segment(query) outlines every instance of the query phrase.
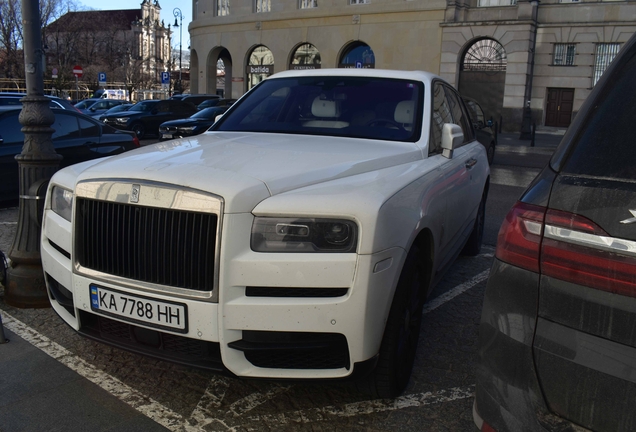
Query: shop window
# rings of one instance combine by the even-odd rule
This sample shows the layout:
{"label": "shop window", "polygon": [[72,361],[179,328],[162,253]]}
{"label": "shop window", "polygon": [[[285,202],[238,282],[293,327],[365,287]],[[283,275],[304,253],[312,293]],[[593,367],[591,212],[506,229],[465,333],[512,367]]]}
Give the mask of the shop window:
{"label": "shop window", "polygon": [[306,43],[299,46],[294,52],[289,69],[293,70],[308,69],[317,69],[321,67],[321,56],[317,48],[313,45],[309,43]]}
{"label": "shop window", "polygon": [[339,65],[342,68],[375,68],[375,56],[373,50],[367,45],[363,43],[358,43],[350,46],[342,56]]}

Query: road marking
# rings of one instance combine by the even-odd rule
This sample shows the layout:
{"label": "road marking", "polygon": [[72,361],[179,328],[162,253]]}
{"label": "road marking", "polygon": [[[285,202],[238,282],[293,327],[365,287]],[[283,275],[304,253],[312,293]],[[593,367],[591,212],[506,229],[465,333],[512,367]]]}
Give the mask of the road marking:
{"label": "road marking", "polygon": [[3,310],[4,320],[4,326],[51,357],[105,390],[152,420],[173,431],[177,431],[183,423],[182,416],[166,407],[156,401],[97,368],[69,351],[65,348],[23,323]]}
{"label": "road marking", "polygon": [[264,394],[259,392],[253,393],[233,403],[230,407],[228,412],[231,412],[236,417],[240,416],[250,411],[275,397],[279,394],[285,392],[291,388],[291,386],[281,386],[277,385]]}
{"label": "road marking", "polygon": [[513,168],[491,167],[491,184],[521,187],[527,187],[541,170],[534,168]]}
{"label": "road marking", "polygon": [[248,418],[253,422],[263,422],[272,425],[282,425],[290,423],[307,423],[328,420],[332,417],[351,417],[398,410],[406,408],[418,407],[472,398],[474,394],[475,385],[447,389],[436,392],[427,392],[402,396],[395,399],[383,399],[357,402],[346,404],[342,406],[329,406],[269,415],[253,416]]}
{"label": "road marking", "polygon": [[424,314],[428,313],[439,307],[483,281],[488,278],[490,270],[485,270],[466,282],[461,284],[433,299],[425,304],[423,310]]}

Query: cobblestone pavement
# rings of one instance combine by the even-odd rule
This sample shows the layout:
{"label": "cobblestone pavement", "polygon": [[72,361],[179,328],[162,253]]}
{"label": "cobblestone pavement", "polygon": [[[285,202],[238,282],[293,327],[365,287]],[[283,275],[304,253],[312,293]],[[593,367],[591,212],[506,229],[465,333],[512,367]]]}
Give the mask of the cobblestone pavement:
{"label": "cobblestone pavement", "polygon": [[[472,416],[472,402],[478,325],[486,282],[494,253],[494,239],[492,234],[478,257],[460,257],[434,291],[425,307],[425,312],[414,371],[409,385],[403,396],[389,400],[371,400],[349,383],[283,382],[235,379],[200,370],[148,358],[97,343],[79,336],[50,309],[17,309],[4,303],[4,292],[0,287],[0,307],[6,327],[18,335],[27,335],[31,343],[169,430],[176,431],[388,431],[475,431]],[[493,185],[512,185],[515,197],[538,170],[524,172],[520,178],[503,168],[493,170]],[[8,252],[17,220],[17,209],[0,209],[0,249]]]}

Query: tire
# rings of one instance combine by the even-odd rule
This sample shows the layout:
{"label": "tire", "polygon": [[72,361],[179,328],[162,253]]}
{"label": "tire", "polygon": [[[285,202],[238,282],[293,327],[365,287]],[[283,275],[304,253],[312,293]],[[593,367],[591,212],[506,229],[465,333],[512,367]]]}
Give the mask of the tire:
{"label": "tire", "polygon": [[462,255],[471,256],[475,256],[479,254],[481,249],[485,222],[485,210],[487,195],[487,191],[485,191],[482,197],[473,229],[462,251]]}
{"label": "tire", "polygon": [[489,165],[492,165],[494,161],[495,151],[495,143],[493,142],[491,142],[487,149],[487,157]]}
{"label": "tire", "polygon": [[399,396],[405,389],[409,382],[415,358],[422,321],[422,309],[426,298],[429,281],[429,275],[424,264],[424,256],[417,246],[413,246],[406,258],[395,292],[381,344],[377,366],[369,376],[358,382],[358,389],[374,397],[387,398],[393,398]]}
{"label": "tire", "polygon": [[141,140],[144,137],[145,133],[145,128],[143,124],[139,123],[135,123],[131,128],[132,131],[136,133],[137,138]]}

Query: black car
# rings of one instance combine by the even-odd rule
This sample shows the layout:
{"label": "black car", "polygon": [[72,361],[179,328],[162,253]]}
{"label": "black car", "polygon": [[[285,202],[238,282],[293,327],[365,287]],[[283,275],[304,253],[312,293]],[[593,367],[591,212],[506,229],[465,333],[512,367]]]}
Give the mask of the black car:
{"label": "black car", "polygon": [[[22,104],[21,99],[27,95],[26,93],[8,92],[0,92],[0,110],[12,109],[14,107],[21,107]],[[81,112],[73,106],[70,102],[64,99],[54,96],[44,95],[51,100],[49,105],[51,109],[60,109],[71,110],[77,112]]]}
{"label": "black car", "polygon": [[224,113],[230,107],[212,107],[203,109],[190,117],[185,119],[169,121],[160,125],[159,129],[161,141],[176,138],[180,138],[200,134],[206,131],[215,121],[216,117]]}
{"label": "black car", "polygon": [[114,107],[121,105],[126,102],[122,100],[110,99],[101,99],[91,104],[88,104],[87,108],[80,109],[81,112],[91,116],[105,113],[108,110]]}
{"label": "black car", "polygon": [[581,429],[599,431],[636,431],[636,238],[636,141],[633,128],[636,115],[636,34],[620,51],[586,100],[549,162],[510,211],[500,229],[495,258],[486,289],[480,326],[475,403],[473,413],[476,425],[483,431],[572,431]]}
{"label": "black car", "polygon": [[209,99],[204,101],[197,105],[197,109],[201,110],[205,108],[216,107],[227,107],[231,106],[235,101],[236,103],[236,99]]}
{"label": "black car", "polygon": [[177,100],[144,100],[134,105],[127,111],[103,117],[103,122],[118,129],[134,131],[139,139],[143,138],[147,135],[158,135],[159,125],[167,121],[186,118],[197,112],[196,106],[189,103]]}
{"label": "black car", "polygon": [[475,130],[477,140],[486,148],[489,165],[492,165],[494,158],[497,141],[497,137],[493,122],[492,120],[486,120],[483,109],[477,101],[471,98],[463,97],[463,99],[468,109],[469,114]]}
{"label": "black car", "polygon": [[111,108],[104,112],[99,114],[92,115],[90,116],[98,120],[103,121],[104,118],[110,115],[127,111],[134,105],[129,103],[128,103],[125,103],[121,104]]}
{"label": "black car", "polygon": [[[63,156],[60,167],[64,167],[77,163],[101,157],[113,155],[139,147],[139,141],[132,132],[118,131],[92,118],[73,111],[54,109],[55,121],[51,127],[55,130],[51,138],[56,151]],[[21,152],[24,144],[24,136],[18,117],[21,109],[13,109],[0,112],[0,204],[5,205],[17,202],[19,189],[18,164],[14,157]]]}
{"label": "black car", "polygon": [[208,94],[194,94],[196,95],[189,94],[191,95],[186,95],[181,98],[180,100],[182,101],[191,103],[196,106],[207,100],[221,99],[222,98],[218,95]]}

